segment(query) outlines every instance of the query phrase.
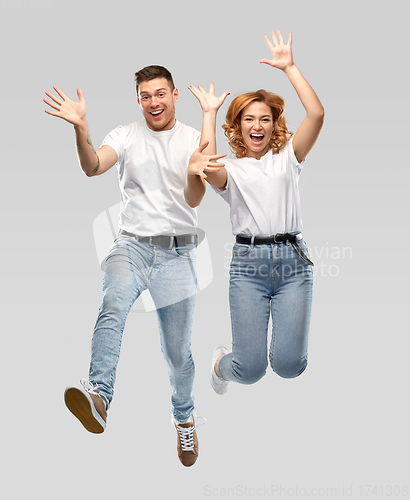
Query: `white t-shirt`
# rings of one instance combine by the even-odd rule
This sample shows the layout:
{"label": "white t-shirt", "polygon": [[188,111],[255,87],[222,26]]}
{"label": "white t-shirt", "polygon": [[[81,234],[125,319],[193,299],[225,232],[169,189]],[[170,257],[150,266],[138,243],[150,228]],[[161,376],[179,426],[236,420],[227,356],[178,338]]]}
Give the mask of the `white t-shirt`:
{"label": "white t-shirt", "polygon": [[302,225],[298,181],[305,159],[300,164],[296,159],[293,149],[293,143],[291,138],[287,143],[284,149],[275,155],[270,149],[259,161],[253,158],[223,159],[228,176],[226,190],[215,189],[230,206],[230,213],[233,235],[241,234],[251,236],[263,236],[302,230]]}
{"label": "white t-shirt", "polygon": [[200,143],[200,132],[178,121],[171,130],[156,132],[149,129],[145,122],[135,122],[125,126],[120,126],[111,131],[104,139],[102,145],[110,145],[118,155],[117,166],[121,198],[119,220],[119,228],[141,236],[149,236],[158,234],[175,235],[190,232],[197,226],[197,212],[186,203],[183,192],[186,179],[186,172],[190,156]]}

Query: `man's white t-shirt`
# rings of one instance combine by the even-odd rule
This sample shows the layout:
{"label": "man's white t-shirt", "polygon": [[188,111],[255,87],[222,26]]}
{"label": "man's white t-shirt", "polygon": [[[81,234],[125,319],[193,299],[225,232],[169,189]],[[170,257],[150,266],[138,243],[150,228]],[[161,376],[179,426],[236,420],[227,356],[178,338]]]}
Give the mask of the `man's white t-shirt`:
{"label": "man's white t-shirt", "polygon": [[118,155],[117,166],[121,198],[119,220],[120,229],[142,236],[150,236],[158,234],[175,235],[192,232],[197,225],[197,212],[186,203],[183,192],[186,179],[186,172],[190,157],[199,144],[201,133],[178,121],[171,130],[156,132],[148,128],[146,122],[135,122],[125,126],[120,126],[111,131],[104,139],[102,145],[110,145]]}
{"label": "man's white t-shirt", "polygon": [[251,236],[262,236],[299,231],[302,227],[300,200],[298,185],[299,178],[305,159],[300,164],[296,159],[293,149],[293,142],[291,138],[287,143],[284,149],[275,155],[270,149],[259,161],[253,158],[223,159],[228,176],[226,190],[215,189],[230,206],[230,212],[233,235],[241,234]]}

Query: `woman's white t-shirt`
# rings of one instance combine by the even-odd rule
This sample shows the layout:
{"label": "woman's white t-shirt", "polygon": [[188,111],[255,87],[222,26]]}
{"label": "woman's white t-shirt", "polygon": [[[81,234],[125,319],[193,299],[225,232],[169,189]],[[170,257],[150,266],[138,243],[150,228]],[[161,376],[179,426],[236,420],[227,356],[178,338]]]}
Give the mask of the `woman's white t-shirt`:
{"label": "woman's white t-shirt", "polygon": [[299,177],[305,162],[304,159],[300,164],[295,157],[292,138],[287,143],[284,149],[275,155],[270,149],[259,161],[253,158],[223,159],[227,173],[227,185],[225,190],[215,189],[230,206],[230,213],[233,235],[241,234],[251,236],[263,236],[281,233],[300,231],[302,227],[300,201],[298,185]]}

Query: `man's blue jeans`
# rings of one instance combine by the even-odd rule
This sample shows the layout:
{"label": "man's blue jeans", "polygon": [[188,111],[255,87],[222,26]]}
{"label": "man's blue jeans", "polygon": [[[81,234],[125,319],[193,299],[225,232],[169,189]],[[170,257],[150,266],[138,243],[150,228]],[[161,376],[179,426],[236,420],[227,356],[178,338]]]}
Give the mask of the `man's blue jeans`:
{"label": "man's blue jeans", "polygon": [[[268,364],[268,344],[267,339],[269,316],[272,315],[272,336],[269,354],[269,359],[272,369],[283,378],[293,378],[301,374],[307,366],[308,336],[311,314],[313,279],[312,267],[303,260],[289,243],[265,245],[249,245],[236,243],[233,248],[233,252],[230,270],[230,301],[232,332],[232,352],[222,357],[219,364],[219,372],[224,380],[247,384],[253,384],[265,375]],[[308,249],[303,239],[297,243],[308,257]]]}
{"label": "man's blue jeans", "polygon": [[[170,381],[173,392],[171,399],[174,418],[179,421],[187,420],[194,409],[194,399],[192,393],[195,367],[191,352],[191,333],[196,294],[196,274],[195,267],[196,247],[193,243],[182,247],[165,248],[138,241],[135,237],[120,234],[115,241],[106,260],[103,279],[103,293],[101,305],[93,334],[89,378],[91,383],[98,384],[98,389],[109,406],[113,396],[117,365],[119,360],[122,336],[127,316],[134,302],[145,289],[149,290],[156,308],[159,325],[161,348],[168,367]],[[147,374],[148,380],[152,374]]]}

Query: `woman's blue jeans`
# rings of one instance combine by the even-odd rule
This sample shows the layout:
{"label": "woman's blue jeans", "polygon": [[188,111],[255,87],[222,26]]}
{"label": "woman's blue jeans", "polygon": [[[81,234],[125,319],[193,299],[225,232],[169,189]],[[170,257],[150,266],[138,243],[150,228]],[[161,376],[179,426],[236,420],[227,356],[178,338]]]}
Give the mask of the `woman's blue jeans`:
{"label": "woman's blue jeans", "polygon": [[[179,421],[187,420],[195,408],[192,392],[195,368],[191,352],[191,333],[196,294],[196,276],[195,267],[196,247],[193,243],[182,247],[165,248],[138,241],[135,237],[119,234],[106,260],[103,279],[103,296],[92,339],[91,359],[89,375],[90,382],[98,385],[98,389],[109,406],[113,396],[117,365],[119,360],[122,336],[127,316],[134,302],[145,289],[149,290],[156,308],[159,327],[161,348],[168,367],[169,377],[172,389],[172,411],[175,419]],[[154,374],[148,372],[145,377],[135,383],[148,383]],[[145,331],[140,331],[141,336],[149,334]],[[145,356],[149,357],[150,353],[146,351]]]}
{"label": "woman's blue jeans", "polygon": [[[268,364],[268,325],[270,314],[272,318],[272,335],[269,353],[269,361],[273,371],[283,378],[291,378],[299,376],[306,369],[308,358],[308,337],[311,313],[313,280],[312,267],[303,260],[289,243],[281,243],[255,246],[235,243],[230,268],[230,289],[229,293],[232,330],[232,352],[222,357],[219,363],[219,372],[224,380],[247,384],[255,383],[265,375]],[[307,246],[303,239],[297,243],[308,257]]]}

